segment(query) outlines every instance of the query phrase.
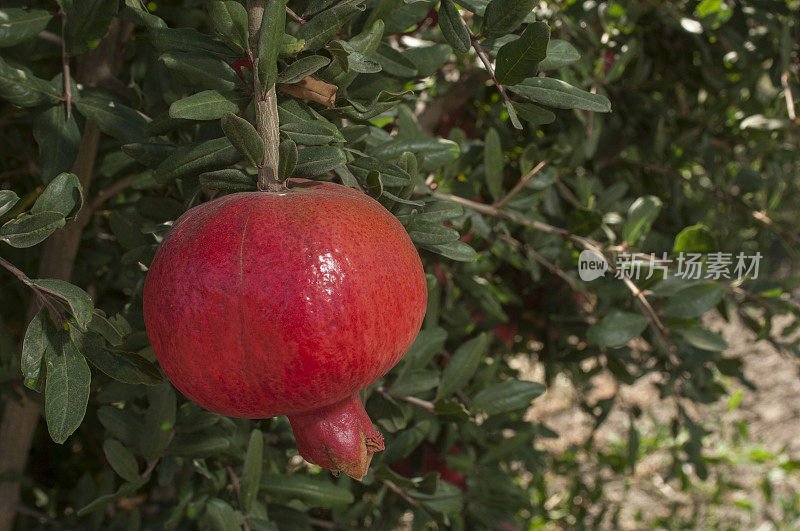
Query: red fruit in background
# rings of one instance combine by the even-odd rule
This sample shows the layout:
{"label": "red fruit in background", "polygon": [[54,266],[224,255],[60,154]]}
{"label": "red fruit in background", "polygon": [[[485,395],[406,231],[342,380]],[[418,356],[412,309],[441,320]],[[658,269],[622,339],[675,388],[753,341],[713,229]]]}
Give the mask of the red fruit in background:
{"label": "red fruit in background", "polygon": [[[462,490],[467,490],[466,477],[462,474],[449,468],[445,459],[438,454],[430,445],[424,443],[423,450],[421,468],[419,476],[424,476],[432,472],[439,472],[441,480],[446,481],[458,487]],[[412,469],[410,458],[406,458],[388,465],[392,470],[401,476],[409,478],[414,476]],[[454,446],[448,451],[448,455],[454,455],[461,454],[463,450],[458,446]]]}
{"label": "red fruit in background", "polygon": [[299,180],[285,193],[254,192],[228,195],[193,208],[180,217],[162,241],[150,268],[144,289],[144,319],[155,354],[168,378],[185,396],[211,411],[241,419],[288,415],[302,456],[308,461],[359,479],[366,473],[373,452],[383,449],[382,436],[374,429],[357,393],[388,372],[406,352],[419,331],[427,305],[426,281],[419,256],[401,223],[378,203],[363,193],[340,185]]}

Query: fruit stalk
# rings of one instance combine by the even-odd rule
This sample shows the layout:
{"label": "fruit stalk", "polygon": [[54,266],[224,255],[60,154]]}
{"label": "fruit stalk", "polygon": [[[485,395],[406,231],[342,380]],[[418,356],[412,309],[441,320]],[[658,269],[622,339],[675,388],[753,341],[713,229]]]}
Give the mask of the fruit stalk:
{"label": "fruit stalk", "polygon": [[275,85],[266,88],[261,86],[259,71],[258,45],[262,18],[264,11],[264,0],[247,0],[247,5],[249,40],[250,48],[250,59],[253,66],[254,90],[254,98],[256,129],[263,141],[264,151],[262,163],[258,169],[258,189],[265,191],[278,192],[286,190],[278,176],[279,154],[279,123]]}

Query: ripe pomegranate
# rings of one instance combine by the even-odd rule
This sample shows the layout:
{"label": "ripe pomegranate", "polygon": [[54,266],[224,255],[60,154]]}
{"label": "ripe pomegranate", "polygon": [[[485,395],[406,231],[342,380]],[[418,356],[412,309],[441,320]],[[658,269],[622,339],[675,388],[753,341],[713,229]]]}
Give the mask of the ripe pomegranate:
{"label": "ripe pomegranate", "polygon": [[374,429],[357,393],[388,372],[403,356],[419,332],[426,308],[426,281],[420,259],[402,224],[376,201],[357,190],[330,183],[293,180],[285,193],[259,192],[231,194],[195,207],[181,216],[165,236],[150,267],[144,290],[144,319],[152,347],[167,377],[185,396],[213,412],[240,418],[265,418],[287,414],[301,455],[309,462],[361,479],[368,468],[373,452],[383,450],[382,436]]}

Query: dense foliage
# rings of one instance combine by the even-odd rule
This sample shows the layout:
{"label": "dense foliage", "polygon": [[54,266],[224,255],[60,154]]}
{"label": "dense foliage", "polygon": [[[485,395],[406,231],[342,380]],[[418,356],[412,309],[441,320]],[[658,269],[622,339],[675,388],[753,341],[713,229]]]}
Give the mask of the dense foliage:
{"label": "dense foliage", "polygon": [[[800,355],[799,343],[790,341],[800,310],[790,297],[798,241],[798,122],[793,110],[798,81],[798,0],[603,1],[538,3],[531,0],[303,0],[251,2],[46,0],[0,3],[0,261],[4,269],[0,302],[0,401],[5,407],[0,437],[0,529],[19,508],[18,529],[63,526],[91,529],[212,529],[393,528],[401,522],[469,529],[586,524],[613,521],[617,508],[603,499],[603,476],[633,470],[638,455],[669,440],[676,488],[704,480],[719,462],[702,451],[711,428],[689,405],[713,402],[725,394],[727,378],[745,379],[721,336],[701,324],[707,311],[736,319],[789,355]],[[148,263],[170,223],[191,207],[223,194],[256,189],[264,152],[277,153],[278,176],[332,180],[370,193],[399,218],[420,250],[428,277],[429,304],[423,329],[402,362],[362,394],[368,411],[388,443],[362,483],[303,464],[285,418],[245,421],[208,413],[179,395],[162,376],[143,331],[142,288]],[[525,411],[559,373],[584,390],[593,375],[608,370],[623,385],[655,373],[661,395],[675,397],[676,416],[654,441],[639,440],[634,419],[626,449],[594,450],[591,440],[568,456],[545,453],[536,443],[560,430],[526,420]],[[277,84],[280,147],[270,146],[252,96]],[[578,254],[587,250],[611,269],[601,279],[581,280]],[[518,355],[544,363],[546,381],[535,382],[519,371]],[[600,426],[616,402],[613,397],[583,406]],[[681,278],[680,254],[700,253],[696,278]],[[27,447],[33,438],[27,470],[20,476],[9,445]],[[579,452],[603,457],[589,478],[573,459]],[[568,481],[567,495],[552,503],[552,473]],[[736,269],[740,256],[760,255],[759,269]],[[776,336],[771,325],[776,315],[789,315],[792,324]],[[248,18],[258,6],[265,6],[261,26],[248,28]],[[31,433],[9,420],[26,417]],[[35,433],[40,403],[44,421]],[[729,277],[718,271],[727,258]]]}

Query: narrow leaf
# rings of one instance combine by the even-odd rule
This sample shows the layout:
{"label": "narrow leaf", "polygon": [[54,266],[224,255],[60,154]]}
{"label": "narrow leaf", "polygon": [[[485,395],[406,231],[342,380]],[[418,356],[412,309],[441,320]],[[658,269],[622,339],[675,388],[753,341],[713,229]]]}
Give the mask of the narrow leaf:
{"label": "narrow leaf", "polygon": [[460,345],[448,362],[443,372],[441,382],[437,392],[437,398],[443,398],[460,389],[469,381],[479,367],[481,359],[485,355],[489,342],[489,338],[488,334],[484,333],[477,337]]}
{"label": "narrow leaf", "polygon": [[30,247],[42,242],[56,230],[64,226],[66,221],[64,216],[59,212],[42,212],[34,214],[25,214],[4,224],[0,229],[0,241],[4,241],[13,247],[22,248]]}
{"label": "narrow leaf", "polygon": [[257,166],[262,163],[264,155],[264,143],[253,125],[243,118],[237,116],[232,113],[227,113],[222,117],[221,122],[223,131],[230,142],[239,152],[243,156],[252,164]]}
{"label": "narrow leaf", "polygon": [[522,34],[516,39],[502,46],[498,52],[496,62],[496,76],[499,82],[504,85],[515,85],[524,79],[535,75],[539,64],[546,56],[550,33],[550,28],[546,22],[536,22],[527,25]]}
{"label": "narrow leaf", "polygon": [[456,50],[462,52],[467,52],[470,48],[471,43],[469,33],[463,22],[460,13],[452,0],[442,0],[439,11],[439,26],[446,41]]}
{"label": "narrow leaf", "polygon": [[47,371],[45,394],[45,416],[49,432],[53,441],[59,444],[63,443],[80,425],[84,417],[88,400],[91,378],[91,372],[84,358],[65,332],[61,332],[61,348],[57,350],[47,350],[45,354]]}

